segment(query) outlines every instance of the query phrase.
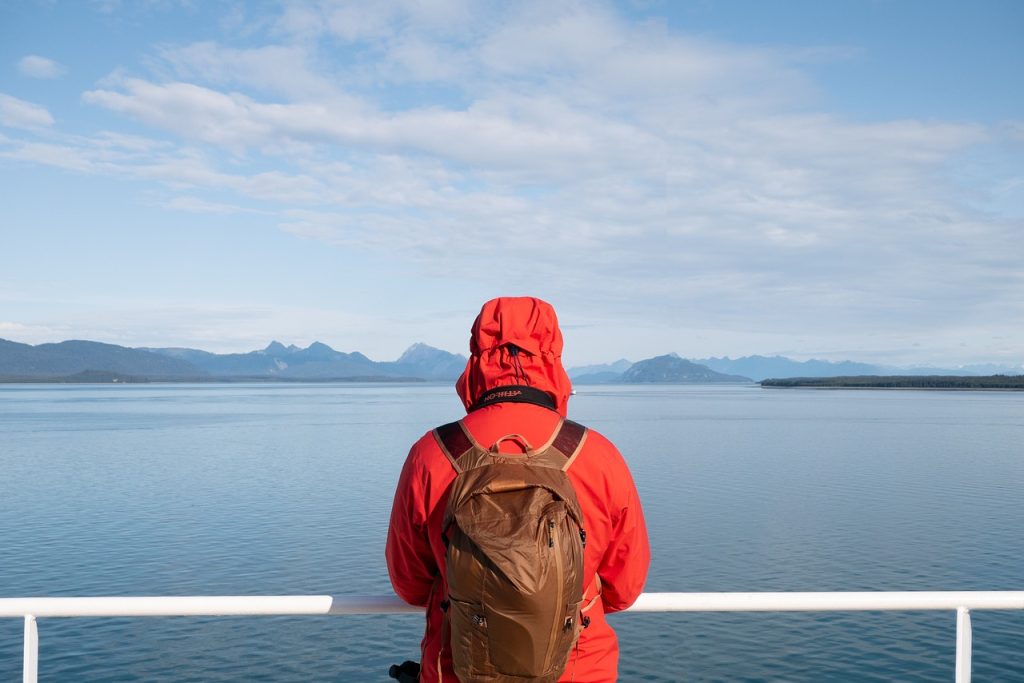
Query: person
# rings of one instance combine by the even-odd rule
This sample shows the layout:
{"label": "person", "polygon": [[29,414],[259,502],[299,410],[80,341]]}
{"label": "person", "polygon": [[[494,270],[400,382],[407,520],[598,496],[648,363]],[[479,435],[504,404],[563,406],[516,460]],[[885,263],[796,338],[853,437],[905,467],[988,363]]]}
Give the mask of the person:
{"label": "person", "polygon": [[[462,423],[479,444],[492,444],[508,434],[520,434],[532,445],[546,442],[566,414],[572,385],[561,363],[563,341],[553,307],[542,300],[529,297],[504,297],[485,302],[473,325],[470,340],[470,357],[455,387],[468,413]],[[590,429],[567,473],[580,502],[586,535],[583,568],[584,603],[589,625],[583,629],[560,680],[578,683],[607,683],[617,679],[618,641],[604,615],[628,608],[641,593],[651,558],[641,503],[626,463],[614,444],[597,432]],[[405,602],[426,608],[426,628],[421,644],[420,682],[456,681],[441,608],[447,594],[445,583],[445,550],[441,529],[448,493],[456,472],[429,431],[412,446],[399,477],[392,510],[385,555],[393,589]],[[513,440],[501,442],[501,452],[516,452],[517,444]]]}

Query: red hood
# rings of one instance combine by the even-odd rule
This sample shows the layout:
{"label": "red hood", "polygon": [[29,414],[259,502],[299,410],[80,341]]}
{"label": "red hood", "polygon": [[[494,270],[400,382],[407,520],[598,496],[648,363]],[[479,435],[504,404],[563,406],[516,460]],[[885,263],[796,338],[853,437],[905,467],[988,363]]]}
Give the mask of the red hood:
{"label": "red hood", "polygon": [[[470,342],[470,357],[463,373],[456,383],[456,389],[468,411],[484,392],[499,386],[526,384],[549,394],[554,400],[557,411],[565,417],[571,383],[561,363],[563,341],[553,306],[542,300],[530,297],[502,297],[485,302],[472,328]],[[517,357],[518,368],[509,352],[509,345],[514,345],[522,351]]]}

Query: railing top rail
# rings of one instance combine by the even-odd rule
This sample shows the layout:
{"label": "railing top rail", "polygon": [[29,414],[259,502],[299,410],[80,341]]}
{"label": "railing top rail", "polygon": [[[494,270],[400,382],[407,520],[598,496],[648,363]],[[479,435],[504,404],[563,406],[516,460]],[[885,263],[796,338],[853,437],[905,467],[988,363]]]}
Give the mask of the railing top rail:
{"label": "railing top rail", "polygon": [[[420,612],[421,608],[410,606],[391,595],[295,595],[291,596],[178,596],[42,597],[0,598],[0,617],[74,617],[328,615]],[[911,591],[907,592],[764,592],[730,593],[644,593],[628,611],[635,612],[872,611],[955,610],[959,608],[1006,610],[1024,609],[1024,591]]]}
{"label": "railing top rail", "polygon": [[1009,610],[1024,609],[1024,591],[880,591],[876,592],[744,592],[722,593],[646,593],[640,596],[629,611],[691,611],[695,612],[718,611],[885,611],[954,610],[963,607],[970,609],[1002,609]]}

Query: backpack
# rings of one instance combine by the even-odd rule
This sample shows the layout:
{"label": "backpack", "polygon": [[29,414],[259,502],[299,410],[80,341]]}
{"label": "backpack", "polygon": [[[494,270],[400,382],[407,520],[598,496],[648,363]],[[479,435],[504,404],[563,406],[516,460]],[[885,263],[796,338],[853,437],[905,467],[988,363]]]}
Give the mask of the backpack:
{"label": "backpack", "polygon": [[[521,435],[505,435],[488,449],[478,444],[459,421],[435,429],[435,437],[456,471],[442,525],[442,537],[446,546],[447,598],[442,604],[449,627],[453,666],[460,681],[498,683],[556,683],[587,619],[580,619],[583,594],[583,556],[586,539],[580,506],[574,489],[566,473],[586,439],[586,427],[563,419],[548,442],[534,451]],[[523,454],[500,454],[497,447],[505,440],[518,441],[527,451]]]}

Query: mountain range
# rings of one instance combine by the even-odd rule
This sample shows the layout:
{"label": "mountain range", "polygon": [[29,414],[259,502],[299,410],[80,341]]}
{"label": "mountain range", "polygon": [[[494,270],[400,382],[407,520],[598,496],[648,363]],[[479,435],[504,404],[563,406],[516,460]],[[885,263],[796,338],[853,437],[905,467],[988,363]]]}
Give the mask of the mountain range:
{"label": "mountain range", "polygon": [[[454,381],[464,368],[467,358],[420,343],[413,344],[395,361],[374,361],[360,352],[341,352],[317,341],[305,348],[273,341],[266,348],[245,353],[218,354],[190,348],[134,348],[83,340],[31,345],[0,339],[0,381],[71,381],[94,382],[131,381],[208,381],[253,380],[307,381],[349,380],[388,381],[403,380]],[[750,356],[734,359],[727,358],[683,359],[674,353],[633,363],[623,358],[612,363],[581,366],[567,369],[574,384],[617,383],[708,383],[760,381],[767,378],[824,377],[860,375],[961,375],[1024,374],[1024,368],[994,365],[961,367],[954,370],[935,368],[897,368],[845,361],[837,362],[819,360],[797,361],[779,356]]]}
{"label": "mountain range", "polygon": [[263,349],[245,353],[219,354],[188,348],[133,348],[79,340],[33,346],[0,339],[0,377],[7,381],[174,381],[267,380],[321,381],[338,379],[355,380],[454,380],[465,366],[467,358],[419,343],[411,346],[394,362],[376,362],[358,352],[348,353],[337,351],[323,343],[315,342],[306,348],[287,346],[275,341]]}
{"label": "mountain range", "polygon": [[455,379],[465,366],[466,357],[437,349],[421,343],[412,344],[395,362],[373,361],[360,352],[347,353],[338,351],[318,341],[304,349],[293,345],[286,346],[274,340],[264,349],[246,353],[218,354],[191,349],[173,348],[159,348],[145,349],[154,353],[187,361],[211,377],[270,377],[294,379],[383,378],[396,378],[430,380]]}
{"label": "mountain range", "polygon": [[[919,376],[967,376],[1024,375],[1024,365],[979,364],[950,368],[927,366],[890,366],[848,361],[829,361],[815,359],[800,361],[781,356],[768,356],[754,355],[737,358],[719,357],[688,359],[693,363],[727,375],[737,375],[758,382],[766,379],[801,378],[848,376],[889,376],[896,375]],[[568,370],[570,376],[576,384],[615,383],[624,381],[626,372],[634,365],[627,360],[622,359],[610,364],[585,366]]]}

